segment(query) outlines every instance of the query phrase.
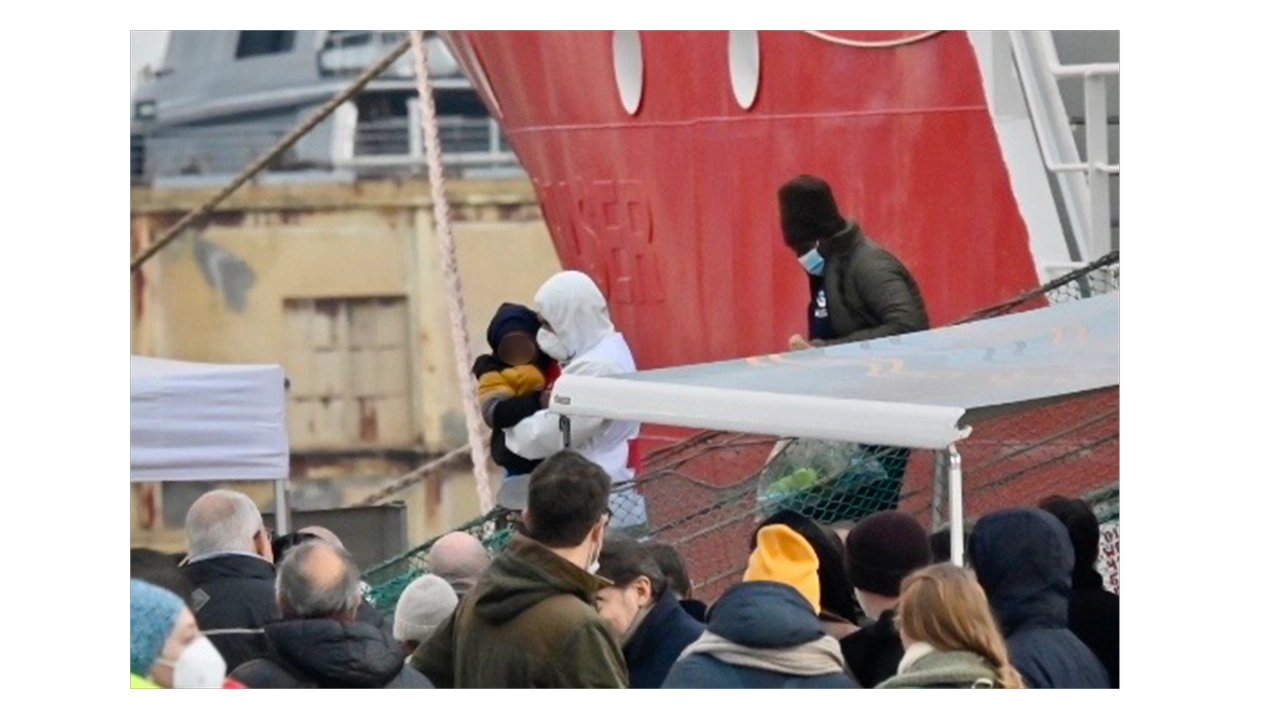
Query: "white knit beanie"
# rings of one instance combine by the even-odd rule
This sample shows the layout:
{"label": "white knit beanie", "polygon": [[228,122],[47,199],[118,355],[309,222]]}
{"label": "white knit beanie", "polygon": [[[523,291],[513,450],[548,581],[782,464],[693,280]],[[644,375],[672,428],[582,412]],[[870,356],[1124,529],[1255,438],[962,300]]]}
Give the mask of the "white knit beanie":
{"label": "white knit beanie", "polygon": [[458,597],[447,581],[433,574],[427,574],[416,579],[405,588],[396,605],[392,636],[398,641],[408,641],[425,642],[432,634],[452,613],[458,602]]}

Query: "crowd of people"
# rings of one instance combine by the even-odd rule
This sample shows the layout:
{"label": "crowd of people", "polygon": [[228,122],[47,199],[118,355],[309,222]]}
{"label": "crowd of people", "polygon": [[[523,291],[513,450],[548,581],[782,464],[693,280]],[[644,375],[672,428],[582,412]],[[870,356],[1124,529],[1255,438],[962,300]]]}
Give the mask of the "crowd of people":
{"label": "crowd of people", "polygon": [[1119,598],[1103,589],[1095,569],[1099,523],[1082,501],[1051,496],[1038,508],[1010,508],[985,515],[974,526],[968,543],[971,568],[956,567],[931,547],[930,537],[911,515],[891,510],[868,515],[843,532],[786,510],[762,521],[743,548],[742,579],[708,605],[694,601],[688,571],[676,546],[639,540],[610,527],[612,479],[603,468],[575,451],[563,450],[541,461],[530,477],[520,533],[495,557],[470,533],[451,533],[434,542],[427,559],[430,570],[407,585],[389,617],[367,601],[357,566],[337,535],[319,526],[274,539],[250,498],[228,490],[209,491],[191,506],[186,525],[188,552],[181,558],[135,548],[131,568],[131,685],[136,687],[361,688],[1098,688],[1119,686]]}
{"label": "crowd of people", "polygon": [[[607,302],[593,280],[579,272],[561,272],[542,285],[533,308],[504,303],[487,328],[490,348],[473,366],[483,418],[492,429],[491,455],[506,473],[501,500],[520,513],[519,531],[495,557],[471,534],[451,533],[434,542],[426,561],[431,570],[405,587],[390,617],[368,602],[358,568],[338,536],[320,526],[273,538],[253,500],[234,491],[213,490],[195,501],[186,518],[187,551],[180,558],[135,548],[131,564],[131,686],[172,688],[1099,688],[1119,686],[1119,599],[1105,590],[1095,568],[1100,530],[1094,513],[1080,500],[1049,496],[1038,508],[1010,508],[986,515],[964,533],[969,568],[950,565],[950,533],[928,534],[913,516],[893,510],[874,513],[849,526],[823,526],[793,510],[765,518],[742,549],[742,579],[708,604],[698,600],[678,547],[650,541],[644,499],[635,489],[615,486],[636,477],[638,423],[576,418],[567,433],[547,403],[558,375],[607,375],[636,371],[632,352],[609,318]],[[920,292],[906,267],[840,215],[829,187],[820,179],[802,175],[779,190],[783,237],[810,277],[809,338],[792,337],[792,349],[865,340],[929,328]],[[906,464],[906,448],[875,447],[867,450],[896,460],[898,480]]]}

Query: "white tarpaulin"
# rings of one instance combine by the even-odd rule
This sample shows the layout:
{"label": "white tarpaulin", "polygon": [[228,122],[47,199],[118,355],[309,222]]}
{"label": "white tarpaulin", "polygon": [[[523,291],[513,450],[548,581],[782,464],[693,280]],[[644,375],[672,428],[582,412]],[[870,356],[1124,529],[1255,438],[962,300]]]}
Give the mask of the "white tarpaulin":
{"label": "white tarpaulin", "polygon": [[686,427],[933,449],[941,449],[968,435],[970,429],[960,425],[963,414],[975,410],[991,410],[1119,385],[1118,292],[998,318],[855,344],[605,377],[562,376],[555,385],[550,407],[563,414],[630,420]]}
{"label": "white tarpaulin", "polygon": [[130,356],[131,481],[161,481],[279,480],[289,477],[289,452],[285,416],[285,376],[279,365],[219,365]]}

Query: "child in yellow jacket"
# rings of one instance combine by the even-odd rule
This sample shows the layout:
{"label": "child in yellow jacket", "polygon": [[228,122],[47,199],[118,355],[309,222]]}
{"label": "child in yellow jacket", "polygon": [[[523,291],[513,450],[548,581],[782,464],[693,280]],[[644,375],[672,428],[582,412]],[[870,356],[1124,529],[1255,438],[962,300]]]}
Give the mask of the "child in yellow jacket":
{"label": "child in yellow jacket", "polygon": [[536,338],[540,323],[535,312],[527,307],[512,303],[503,303],[495,314],[488,328],[487,339],[493,353],[478,357],[473,367],[473,373],[478,382],[479,404],[486,423],[492,428],[491,453],[495,461],[506,470],[509,475],[528,474],[540,462],[519,456],[507,449],[503,431],[542,408],[542,392],[549,390],[559,372],[559,366],[538,347]]}

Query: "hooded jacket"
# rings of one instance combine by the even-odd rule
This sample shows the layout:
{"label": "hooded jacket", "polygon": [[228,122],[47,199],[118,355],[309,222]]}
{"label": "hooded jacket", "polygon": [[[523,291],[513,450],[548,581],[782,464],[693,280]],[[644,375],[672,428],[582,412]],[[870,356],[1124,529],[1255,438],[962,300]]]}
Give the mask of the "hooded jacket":
{"label": "hooded jacket", "polygon": [[984,590],[1008,644],[1011,661],[1029,688],[1107,688],[1110,682],[1107,671],[1088,647],[1068,629],[1068,610],[1074,554],[1066,528],[1052,515],[1040,509],[1013,508],[995,512],[983,517],[974,527],[971,542],[973,568]]}
{"label": "hooded jacket", "polygon": [[267,625],[265,632],[269,652],[267,657],[251,661],[236,668],[230,676],[250,688],[431,688],[431,683],[418,671],[407,666],[399,646],[388,634],[362,621],[341,622],[333,619],[279,620]]}
{"label": "hooded jacket", "polygon": [[621,649],[594,605],[596,592],[610,583],[572,564],[527,537],[516,535],[503,553],[496,557],[451,617],[415,653],[409,663],[424,673],[438,687],[469,688],[627,688],[627,674]]}
{"label": "hooded jacket", "polygon": [[[607,302],[594,282],[582,272],[568,271],[556,274],[541,287],[535,298],[537,312],[551,327],[567,355],[561,362],[561,375],[604,376],[636,372],[636,366],[630,349],[622,335],[616,331],[608,313]],[[569,447],[602,467],[615,483],[630,481],[635,475],[632,454],[634,441],[639,437],[640,423],[575,417],[570,422],[571,440]],[[505,430],[507,448],[518,455],[531,460],[543,459],[565,448],[559,415],[542,409]],[[620,528],[645,523],[644,499],[632,489],[611,494],[612,526]]]}
{"label": "hooded jacket", "polygon": [[857,684],[845,672],[837,642],[826,635],[811,603],[792,586],[772,581],[747,581],[730,588],[712,607],[706,633],[685,650],[668,675],[662,688],[856,688]]}

